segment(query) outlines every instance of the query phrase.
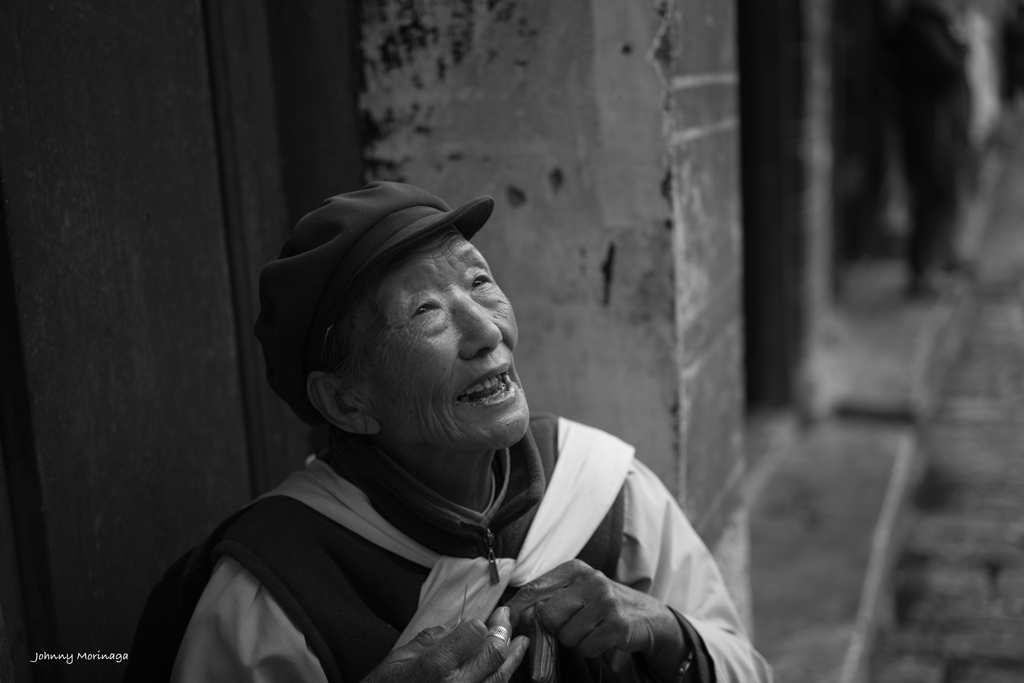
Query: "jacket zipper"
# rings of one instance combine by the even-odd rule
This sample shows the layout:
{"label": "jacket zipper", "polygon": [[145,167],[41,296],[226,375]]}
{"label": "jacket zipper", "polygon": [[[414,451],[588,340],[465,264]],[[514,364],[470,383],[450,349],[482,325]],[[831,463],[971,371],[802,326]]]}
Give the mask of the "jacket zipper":
{"label": "jacket zipper", "polygon": [[489,565],[491,584],[494,585],[500,583],[500,576],[498,570],[493,546],[494,540],[494,536],[490,528],[485,528],[484,539],[486,548],[487,558]]}

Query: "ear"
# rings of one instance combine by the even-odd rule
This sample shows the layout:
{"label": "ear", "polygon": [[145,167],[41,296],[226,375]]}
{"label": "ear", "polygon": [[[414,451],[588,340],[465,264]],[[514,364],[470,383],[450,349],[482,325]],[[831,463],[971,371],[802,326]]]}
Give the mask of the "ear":
{"label": "ear", "polygon": [[380,422],[368,412],[364,400],[353,387],[345,385],[341,378],[323,371],[312,371],[307,376],[307,394],[309,399],[328,422],[347,432],[368,435],[380,432]]}

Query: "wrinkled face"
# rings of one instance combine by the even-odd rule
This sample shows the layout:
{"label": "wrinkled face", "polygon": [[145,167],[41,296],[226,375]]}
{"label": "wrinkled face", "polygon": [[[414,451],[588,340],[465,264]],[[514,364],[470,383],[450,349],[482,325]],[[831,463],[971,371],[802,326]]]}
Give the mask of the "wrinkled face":
{"label": "wrinkled face", "polygon": [[382,327],[364,347],[364,380],[358,388],[371,413],[382,425],[376,437],[379,446],[396,455],[414,452],[418,457],[488,451],[513,445],[525,435],[529,417],[527,402],[513,365],[513,351],[519,335],[511,304],[496,283],[483,256],[454,229],[410,253],[384,277],[380,291]]}

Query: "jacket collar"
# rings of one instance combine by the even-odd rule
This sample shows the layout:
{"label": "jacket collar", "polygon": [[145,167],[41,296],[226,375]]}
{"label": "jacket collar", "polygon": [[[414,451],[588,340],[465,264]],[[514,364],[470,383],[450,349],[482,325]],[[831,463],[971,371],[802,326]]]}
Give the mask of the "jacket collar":
{"label": "jacket collar", "polygon": [[[450,556],[473,557],[486,553],[488,529],[496,537],[512,525],[518,532],[529,525],[513,524],[535,510],[543,497],[546,483],[545,468],[539,451],[530,431],[519,443],[495,453],[497,494],[491,506],[481,514],[458,505],[437,494],[408,473],[392,458],[362,437],[336,431],[332,435],[327,461],[336,472],[363,490],[380,513],[399,530],[441,554]],[[510,538],[507,532],[493,548],[498,556],[514,556],[523,538]]]}

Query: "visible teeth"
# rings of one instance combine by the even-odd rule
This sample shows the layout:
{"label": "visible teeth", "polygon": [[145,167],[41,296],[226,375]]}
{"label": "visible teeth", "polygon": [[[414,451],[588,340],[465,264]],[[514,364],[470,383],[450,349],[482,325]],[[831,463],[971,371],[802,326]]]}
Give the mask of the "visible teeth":
{"label": "visible teeth", "polygon": [[500,374],[490,377],[482,381],[467,389],[464,393],[459,396],[460,400],[464,398],[468,399],[469,395],[479,392],[491,390],[496,387],[503,388],[507,379],[506,373],[500,373]]}
{"label": "visible teeth", "polygon": [[491,389],[498,381],[497,376],[495,376],[486,379],[470,388],[466,393],[470,393],[487,389]]}

